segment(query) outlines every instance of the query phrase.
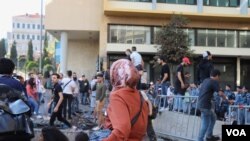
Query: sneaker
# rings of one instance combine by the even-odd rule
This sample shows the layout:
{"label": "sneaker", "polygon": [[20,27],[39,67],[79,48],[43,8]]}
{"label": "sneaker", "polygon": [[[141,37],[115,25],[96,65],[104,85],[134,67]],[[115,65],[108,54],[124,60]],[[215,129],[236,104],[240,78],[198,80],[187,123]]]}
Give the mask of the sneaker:
{"label": "sneaker", "polygon": [[216,141],[220,140],[220,137],[216,136],[213,136],[209,138],[206,138],[206,141]]}

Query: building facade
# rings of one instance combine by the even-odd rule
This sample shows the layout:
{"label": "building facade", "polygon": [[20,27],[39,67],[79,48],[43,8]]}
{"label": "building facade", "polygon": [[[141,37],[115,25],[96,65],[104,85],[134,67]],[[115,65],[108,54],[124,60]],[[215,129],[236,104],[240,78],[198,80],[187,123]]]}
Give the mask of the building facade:
{"label": "building facade", "polygon": [[[43,48],[45,32],[44,27],[44,23],[41,27],[41,16],[38,14],[24,14],[26,15],[22,15],[14,16],[12,19],[12,31],[8,33],[7,32],[8,48],[8,53],[10,53],[10,50],[13,43],[15,40],[16,44],[17,52],[18,56],[26,56],[28,51],[28,43],[31,39],[33,45],[34,57],[37,58],[40,56],[40,46],[41,48],[40,41],[41,37],[42,39],[42,48]],[[48,41],[51,41],[52,37],[51,35],[47,35],[48,39]],[[40,31],[42,27],[42,37]],[[43,23],[45,19],[43,16]]]}
{"label": "building facade", "polygon": [[163,24],[167,24],[173,14],[180,14],[188,18],[190,22],[184,30],[188,35],[191,40],[190,48],[193,50],[196,56],[193,60],[193,64],[186,70],[191,72],[192,76],[195,76],[195,69],[198,62],[198,57],[205,51],[209,50],[213,55],[214,66],[222,71],[222,84],[231,84],[232,86],[241,85],[245,85],[250,86],[247,78],[250,76],[250,66],[248,62],[250,58],[250,0],[101,0],[78,0],[66,1],[52,0],[47,2],[46,11],[46,19],[45,26],[48,31],[60,40],[61,46],[61,71],[64,72],[68,69],[72,69],[79,73],[85,73],[91,76],[96,70],[97,57],[105,69],[108,67],[116,60],[125,57],[124,51],[132,46],[136,46],[146,62],[145,69],[147,76],[147,81],[156,80],[159,76],[159,69],[153,67],[152,61],[157,49],[154,47],[157,46],[154,42],[156,32],[160,29]]}

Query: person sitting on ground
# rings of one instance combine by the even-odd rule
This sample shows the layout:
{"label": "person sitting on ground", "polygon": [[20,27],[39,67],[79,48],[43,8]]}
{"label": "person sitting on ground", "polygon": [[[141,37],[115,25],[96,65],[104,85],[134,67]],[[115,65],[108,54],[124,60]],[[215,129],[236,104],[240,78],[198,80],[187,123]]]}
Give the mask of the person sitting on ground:
{"label": "person sitting on ground", "polygon": [[146,133],[148,118],[149,112],[147,104],[143,99],[139,92],[136,88],[137,83],[140,76],[134,65],[127,59],[121,59],[114,62],[111,67],[111,82],[113,89],[110,95],[110,102],[107,109],[106,128],[112,129],[111,134],[103,141],[117,141],[132,140],[141,141],[144,137]]}
{"label": "person sitting on ground", "polygon": [[39,141],[68,141],[68,139],[60,130],[55,127],[45,127],[41,129],[43,130],[42,131],[39,138]]}

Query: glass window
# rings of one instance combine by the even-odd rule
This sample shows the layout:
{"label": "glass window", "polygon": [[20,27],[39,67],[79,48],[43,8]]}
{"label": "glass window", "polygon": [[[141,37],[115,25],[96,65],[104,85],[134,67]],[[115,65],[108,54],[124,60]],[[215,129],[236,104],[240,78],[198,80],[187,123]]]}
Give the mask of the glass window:
{"label": "glass window", "polygon": [[27,24],[27,28],[30,29],[30,24]]}
{"label": "glass window", "polygon": [[250,31],[240,31],[239,35],[240,37],[240,47],[245,48],[250,48]]}
{"label": "glass window", "polygon": [[151,36],[150,27],[142,26],[130,26],[114,25],[110,25],[109,30],[109,42],[112,43],[118,43],[135,44],[150,44],[151,42]]}
{"label": "glass window", "polygon": [[38,29],[40,29],[40,25],[38,23],[37,28]]}
{"label": "glass window", "polygon": [[157,3],[166,3],[166,0],[157,0]]}
{"label": "glass window", "polygon": [[22,37],[23,41],[25,39],[25,35],[23,33]]}
{"label": "glass window", "polygon": [[176,3],[176,0],[166,0],[166,3]]}
{"label": "glass window", "polygon": [[190,40],[190,46],[194,46],[195,44],[195,33],[193,29],[188,29],[188,36]]}
{"label": "glass window", "polygon": [[32,29],[35,29],[35,24],[32,24]]}
{"label": "glass window", "polygon": [[18,33],[17,35],[17,39],[20,39],[20,35]]}
{"label": "glass window", "polygon": [[25,28],[25,24],[23,22],[22,27],[23,28]]}
{"label": "glass window", "polygon": [[206,30],[198,30],[197,33],[197,45],[200,46],[206,46]]}
{"label": "glass window", "polygon": [[217,46],[220,47],[226,47],[226,34],[225,30],[218,30],[217,33]]}
{"label": "glass window", "polygon": [[212,47],[216,46],[216,32],[215,34],[216,30],[207,30],[207,46],[212,46]]}
{"label": "glass window", "polygon": [[17,28],[20,28],[20,23],[17,23]]}
{"label": "glass window", "polygon": [[37,40],[40,40],[40,36],[38,34],[37,36]]}
{"label": "glass window", "polygon": [[43,29],[46,27],[43,25],[42,28]]}
{"label": "glass window", "polygon": [[13,33],[13,40],[15,40],[15,35]]}
{"label": "glass window", "polygon": [[227,47],[236,47],[237,33],[236,31],[227,31],[227,38],[226,36]]}
{"label": "glass window", "polygon": [[134,45],[135,44],[150,44],[151,40],[151,36],[149,35],[151,35],[150,31],[150,27],[136,26],[134,26],[133,31],[134,31],[133,36]]}
{"label": "glass window", "polygon": [[240,2],[239,0],[205,0],[203,1],[204,5],[208,6],[212,6],[225,7],[235,7],[239,6]]}
{"label": "glass window", "polygon": [[35,40],[35,35],[32,35],[32,40]]}
{"label": "glass window", "polygon": [[27,40],[31,39],[30,38],[29,34],[28,36],[27,34]]}

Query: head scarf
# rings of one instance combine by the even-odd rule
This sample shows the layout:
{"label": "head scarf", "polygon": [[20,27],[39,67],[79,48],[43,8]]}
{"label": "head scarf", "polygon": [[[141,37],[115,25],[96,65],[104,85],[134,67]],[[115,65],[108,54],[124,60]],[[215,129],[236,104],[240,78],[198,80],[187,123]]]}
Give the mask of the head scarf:
{"label": "head scarf", "polygon": [[132,62],[126,59],[120,59],[116,61],[112,64],[110,71],[111,77],[111,83],[113,87],[113,91],[114,90],[128,86],[131,88],[136,88],[137,83],[139,79],[139,74],[137,70],[132,63]]}

